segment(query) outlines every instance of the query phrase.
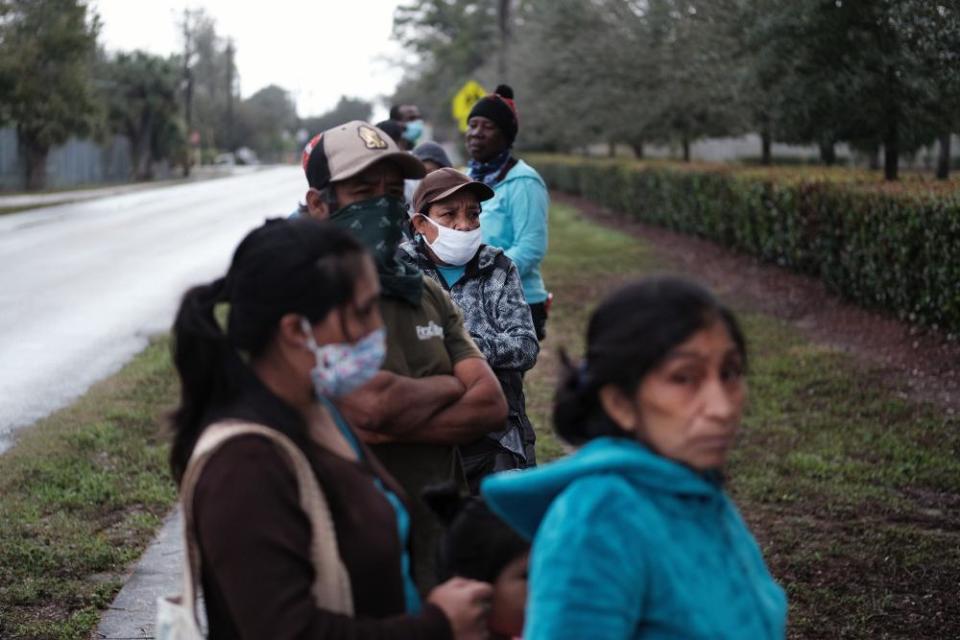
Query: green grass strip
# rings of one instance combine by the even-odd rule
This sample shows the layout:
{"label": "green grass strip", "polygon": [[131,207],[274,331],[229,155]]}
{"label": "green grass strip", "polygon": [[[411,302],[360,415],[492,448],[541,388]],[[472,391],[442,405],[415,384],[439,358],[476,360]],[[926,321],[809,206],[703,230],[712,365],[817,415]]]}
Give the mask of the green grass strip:
{"label": "green grass strip", "polygon": [[0,457],[0,637],[67,640],[88,638],[99,620],[101,610],[112,601],[130,564],[140,555],[176,499],[167,466],[167,446],[158,426],[162,414],[175,399],[175,382],[169,356],[169,340],[157,340],[116,375],[94,387],[75,404],[21,431],[15,446]]}

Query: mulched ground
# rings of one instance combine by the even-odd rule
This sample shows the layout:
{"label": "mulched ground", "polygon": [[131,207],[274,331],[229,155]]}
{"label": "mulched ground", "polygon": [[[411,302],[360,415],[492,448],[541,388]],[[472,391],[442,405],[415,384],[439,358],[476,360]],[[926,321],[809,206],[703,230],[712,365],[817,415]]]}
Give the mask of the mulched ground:
{"label": "mulched ground", "polygon": [[712,242],[641,223],[624,213],[611,211],[583,198],[552,191],[551,196],[555,201],[573,206],[595,221],[643,239],[653,247],[660,260],[677,270],[709,285],[716,293],[740,307],[772,315],[789,322],[812,340],[842,350],[879,368],[891,386],[913,399],[934,403],[953,415],[960,412],[960,341],[950,341],[943,333],[902,322],[891,316],[861,308],[828,291],[822,282],[732,251]]}

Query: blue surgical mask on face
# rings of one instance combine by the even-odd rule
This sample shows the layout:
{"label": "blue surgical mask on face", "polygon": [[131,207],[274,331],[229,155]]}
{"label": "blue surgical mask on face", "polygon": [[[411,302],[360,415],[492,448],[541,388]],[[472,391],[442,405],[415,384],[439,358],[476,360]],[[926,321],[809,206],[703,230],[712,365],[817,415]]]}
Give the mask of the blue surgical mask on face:
{"label": "blue surgical mask on face", "polygon": [[306,318],[301,318],[301,325],[307,336],[307,347],[315,354],[316,364],[311,371],[311,377],[317,397],[335,398],[347,395],[370,381],[381,368],[386,354],[386,332],[384,328],[377,329],[355,343],[341,343],[318,346],[313,335],[312,327]]}
{"label": "blue surgical mask on face", "polygon": [[416,144],[423,133],[424,124],[422,120],[415,120],[405,123],[405,130],[402,137],[412,144]]}

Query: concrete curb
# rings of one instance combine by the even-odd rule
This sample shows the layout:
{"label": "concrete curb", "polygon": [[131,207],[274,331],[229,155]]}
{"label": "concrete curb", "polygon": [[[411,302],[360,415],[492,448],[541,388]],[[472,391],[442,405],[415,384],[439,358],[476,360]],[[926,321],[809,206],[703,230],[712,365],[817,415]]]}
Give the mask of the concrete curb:
{"label": "concrete curb", "polygon": [[[147,549],[111,606],[104,612],[96,632],[92,637],[99,640],[148,640],[154,638],[157,598],[177,594],[182,590],[182,518],[180,509],[176,508],[167,517],[157,536]],[[201,602],[198,609],[202,619],[204,610]]]}

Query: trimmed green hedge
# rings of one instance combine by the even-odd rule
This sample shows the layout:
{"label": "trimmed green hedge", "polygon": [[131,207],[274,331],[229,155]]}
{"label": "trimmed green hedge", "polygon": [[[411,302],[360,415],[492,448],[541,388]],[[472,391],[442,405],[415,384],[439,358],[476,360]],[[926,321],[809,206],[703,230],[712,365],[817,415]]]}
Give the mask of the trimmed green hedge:
{"label": "trimmed green hedge", "polygon": [[529,159],[553,189],[588,198],[601,205],[632,215],[644,222],[707,238],[761,259],[822,279],[830,289],[862,305],[895,312],[902,318],[960,334],[960,198],[959,194],[889,193],[855,184],[833,183],[827,180],[780,180],[773,176],[745,175],[734,170],[677,167],[673,165],[538,155]]}

